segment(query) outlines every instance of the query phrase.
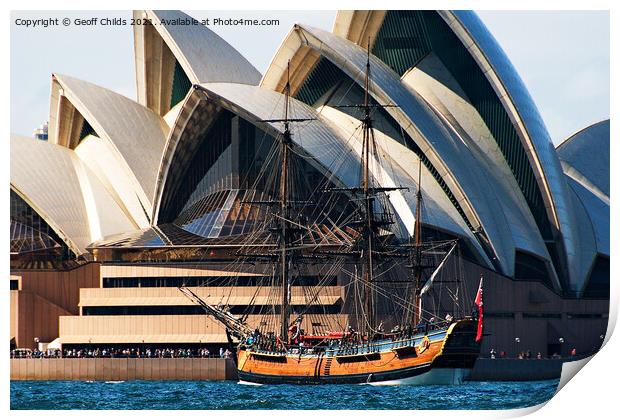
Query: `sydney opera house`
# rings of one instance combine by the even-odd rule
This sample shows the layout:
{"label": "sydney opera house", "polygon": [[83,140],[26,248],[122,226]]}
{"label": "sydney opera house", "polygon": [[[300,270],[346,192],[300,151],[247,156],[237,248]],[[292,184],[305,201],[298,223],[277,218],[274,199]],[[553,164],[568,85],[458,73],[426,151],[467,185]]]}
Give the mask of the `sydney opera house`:
{"label": "sydney opera house", "polygon": [[[205,26],[165,26],[160,20],[187,16],[177,11],[136,11],[133,16],[153,23],[134,27],[137,101],[68,75],[52,74],[48,142],[17,136],[11,138],[10,203],[11,231],[11,346],[31,348],[38,342],[66,346],[153,344],[218,347],[227,340],[223,329],[177,290],[180,285],[195,286],[198,293],[214,303],[232,294],[237,311],[262,302],[256,291],[261,278],[250,266],[231,271],[229,263],[241,240],[262,216],[254,202],[261,193],[248,187],[267,159],[268,146],[282,131],[283,90],[290,76],[291,118],[314,120],[296,127],[293,139],[311,163],[303,170],[310,181],[326,177],[343,186],[354,186],[359,168],[359,110],[352,106],[362,101],[368,47],[372,69],[371,102],[398,105],[380,108],[374,113],[374,130],[385,157],[384,186],[407,185],[410,190],[394,191],[388,197],[404,233],[412,234],[416,216],[416,192],[420,181],[424,199],[424,231],[439,238],[459,238],[463,251],[462,268],[473,291],[482,273],[485,279],[485,333],[482,353],[505,351],[511,357],[526,349],[547,356],[575,351],[583,356],[599,349],[607,329],[610,279],[609,119],[585,128],[555,147],[532,98],[504,51],[473,11],[338,11],[331,33],[297,23],[282,42],[263,75],[234,48]],[[344,289],[338,276],[321,293],[326,315],[346,318]],[[318,232],[316,241],[347,241],[346,233]],[[308,330],[322,328],[318,312],[304,320]],[[232,289],[220,280],[227,277],[239,279]],[[327,172],[336,156],[342,163]]]}

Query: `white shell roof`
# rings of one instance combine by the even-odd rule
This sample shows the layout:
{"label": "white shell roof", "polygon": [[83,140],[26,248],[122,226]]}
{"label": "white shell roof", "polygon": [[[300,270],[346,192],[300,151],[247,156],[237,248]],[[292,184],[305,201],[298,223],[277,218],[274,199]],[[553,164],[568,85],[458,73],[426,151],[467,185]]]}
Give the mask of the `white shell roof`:
{"label": "white shell roof", "polygon": [[[479,223],[483,228],[504,272],[511,276],[514,271],[515,248],[520,248],[549,260],[547,249],[524,206],[510,201],[517,198],[502,183],[493,176],[491,162],[479,162],[483,152],[477,152],[453,131],[417,93],[404,85],[396,74],[377,58],[371,55],[371,69],[372,75],[371,94],[380,103],[397,103],[399,107],[386,109],[410,135],[435,166],[461,204],[474,227]],[[274,67],[268,71],[263,80],[266,86],[273,87],[282,63],[295,56],[295,49],[303,45],[310,45],[340,68],[358,83],[362,83],[367,53],[360,46],[328,32],[319,29],[298,25],[299,33],[291,32],[282,49],[273,60]]]}
{"label": "white shell roof", "polygon": [[561,165],[547,129],[537,108],[522,80],[503,50],[474,11],[440,11],[439,13],[468,49],[486,75],[498,95],[517,130],[535,173],[551,223],[561,231],[561,242],[567,255],[566,266],[569,276],[568,282],[571,289],[576,290],[580,289],[590,268],[590,263],[581,259],[581,241],[578,226],[579,218],[573,205],[569,188],[562,171]]}
{"label": "white shell roof", "polygon": [[569,185],[573,194],[573,200],[577,209],[580,222],[579,226],[582,240],[594,237],[595,247],[582,246],[582,252],[589,251],[583,258],[587,261],[591,261],[594,257],[594,252],[610,256],[610,199],[609,195],[610,175],[610,120],[605,120],[585,128],[567,139],[557,149]]}
{"label": "white shell roof", "polygon": [[506,218],[506,226],[511,232],[515,247],[550,260],[545,244],[518,184],[504,156],[488,128],[478,113],[467,100],[465,94],[438,58],[432,52],[414,68],[402,76],[401,80],[405,85],[419,94],[445,119],[445,123],[452,127],[463,141],[475,160],[487,174],[498,198],[503,198],[498,201]]}
{"label": "white shell roof", "polygon": [[11,186],[54,230],[77,255],[86,251],[86,245],[105,236],[137,228],[124,213],[94,173],[84,165],[73,150],[43,141],[17,136],[11,136],[11,157]]}
{"label": "white shell roof", "polygon": [[164,10],[157,11],[147,10],[145,15],[154,22],[154,26],[183,68],[191,82],[195,84],[209,82],[220,82],[243,83],[255,85],[259,83],[261,75],[250,62],[229,44],[214,32],[202,24],[194,25],[186,25],[172,24],[176,19],[193,19],[182,11]]}
{"label": "white shell roof", "polygon": [[594,124],[574,134],[556,148],[565,173],[581,182],[598,195],[602,194],[608,198],[610,194],[610,120],[605,120]]}
{"label": "white shell roof", "polygon": [[[126,182],[132,185],[136,194],[147,211],[151,209],[157,173],[166,138],[169,130],[165,120],[147,108],[124,96],[99,86],[72,77],[61,75],[54,75],[54,80],[62,87],[62,93],[89,123],[101,139],[107,141],[112,150],[117,156],[119,163],[115,170],[125,171]],[[60,140],[53,137],[49,140],[54,143]],[[61,106],[59,112],[63,112]]]}
{"label": "white shell roof", "polygon": [[[587,274],[589,267],[588,261],[583,261],[580,256],[581,229],[576,228],[580,220],[573,202],[573,194],[562,173],[562,169],[550,137],[540,114],[526,87],[505,53],[484,24],[474,12],[465,10],[453,11],[437,11],[477,62],[496,92],[518,133],[538,182],[551,224],[562,232],[560,243],[567,252],[566,268],[569,273],[569,288],[578,289],[581,281]],[[375,36],[380,27],[375,21],[384,15],[383,11],[359,12],[338,12],[333,32],[359,43],[358,34],[365,33],[364,40]]]}

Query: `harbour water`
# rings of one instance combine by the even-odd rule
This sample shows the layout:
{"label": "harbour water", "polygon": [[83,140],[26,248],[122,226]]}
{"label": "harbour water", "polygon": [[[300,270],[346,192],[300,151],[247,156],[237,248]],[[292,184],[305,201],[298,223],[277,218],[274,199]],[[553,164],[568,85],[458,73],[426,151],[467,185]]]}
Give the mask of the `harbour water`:
{"label": "harbour water", "polygon": [[126,409],[133,410],[148,409],[193,410],[260,409],[435,409],[508,409],[529,407],[549,400],[554,394],[558,384],[557,380],[532,382],[470,382],[460,386],[405,386],[333,385],[311,386],[271,385],[258,386],[240,384],[233,381],[156,381],[103,382],[53,381],[10,381],[10,409],[28,410],[33,409],[53,410],[58,409]]}

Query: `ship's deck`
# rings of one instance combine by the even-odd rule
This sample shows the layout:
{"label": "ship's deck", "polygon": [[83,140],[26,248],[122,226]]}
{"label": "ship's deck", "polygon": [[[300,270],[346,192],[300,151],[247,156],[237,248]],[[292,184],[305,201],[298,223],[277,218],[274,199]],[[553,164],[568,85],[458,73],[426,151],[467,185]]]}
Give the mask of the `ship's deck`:
{"label": "ship's deck", "polygon": [[392,339],[386,338],[363,344],[341,344],[340,342],[325,346],[289,346],[287,351],[271,351],[250,347],[247,348],[250,353],[267,357],[282,357],[286,356],[307,357],[317,357],[321,355],[324,357],[345,357],[371,355],[377,353],[382,353],[407,348],[420,346],[426,336],[432,342],[440,341],[445,339],[449,326],[425,333],[419,333],[407,338]]}

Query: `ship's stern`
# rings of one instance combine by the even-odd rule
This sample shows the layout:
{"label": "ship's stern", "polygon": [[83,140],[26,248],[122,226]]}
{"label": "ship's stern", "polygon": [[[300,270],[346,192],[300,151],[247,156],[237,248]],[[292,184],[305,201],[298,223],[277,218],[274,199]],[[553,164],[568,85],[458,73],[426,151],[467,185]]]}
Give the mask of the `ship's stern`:
{"label": "ship's stern", "polygon": [[433,362],[433,369],[440,368],[467,369],[471,370],[480,353],[481,347],[481,341],[476,341],[477,329],[477,321],[470,319],[464,319],[458,321],[451,325],[449,329],[441,351],[436,357]]}

